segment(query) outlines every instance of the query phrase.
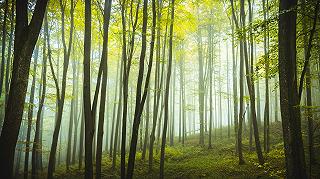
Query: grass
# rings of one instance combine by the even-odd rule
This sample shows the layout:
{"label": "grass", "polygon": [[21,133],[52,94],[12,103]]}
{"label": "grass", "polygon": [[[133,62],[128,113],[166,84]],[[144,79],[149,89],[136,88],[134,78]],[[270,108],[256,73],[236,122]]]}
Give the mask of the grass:
{"label": "grass", "polygon": [[[244,138],[243,145],[245,164],[240,166],[238,163],[238,159],[234,152],[234,137],[226,138],[226,132],[223,128],[223,138],[217,137],[213,137],[213,148],[209,150],[207,146],[202,147],[198,145],[198,135],[193,135],[188,137],[185,146],[183,146],[179,143],[177,143],[173,146],[166,146],[165,163],[165,178],[179,178],[183,179],[202,178],[232,178],[236,179],[243,178],[284,178],[285,173],[284,154],[281,133],[281,129],[277,123],[271,127],[271,149],[269,153],[264,153],[266,163],[263,166],[258,164],[258,160],[254,151],[249,151],[249,142],[246,136]],[[138,179],[147,178],[158,178],[160,151],[156,152],[155,151],[153,172],[148,172],[148,156],[145,161],[141,159],[141,152],[137,152],[134,177]],[[114,172],[111,168],[112,161],[109,158],[106,153],[102,161],[102,174],[103,178],[120,178],[119,167],[120,159],[117,157],[117,165]],[[65,167],[58,167],[55,174],[59,178],[83,178],[83,169],[78,170],[77,166],[73,166],[68,172],[65,171]]]}

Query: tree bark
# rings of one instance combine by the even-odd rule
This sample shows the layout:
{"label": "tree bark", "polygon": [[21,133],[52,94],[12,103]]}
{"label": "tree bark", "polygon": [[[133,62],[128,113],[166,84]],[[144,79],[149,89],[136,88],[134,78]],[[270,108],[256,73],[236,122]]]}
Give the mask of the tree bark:
{"label": "tree bark", "polygon": [[93,177],[93,159],[92,152],[93,148],[92,143],[93,145],[94,129],[94,120],[91,108],[90,81],[90,64],[91,42],[91,2],[90,0],[86,0],[85,3],[85,19],[84,52],[84,59],[83,63],[84,67],[83,93],[84,114],[85,128],[85,178],[88,179],[92,179]]}
{"label": "tree bark", "polygon": [[[36,46],[35,52],[34,55],[34,59],[33,74],[31,87],[29,100],[28,111],[28,122],[27,129],[26,144],[25,149],[26,147],[24,166],[24,178],[28,178],[28,174],[29,170],[28,171],[29,165],[29,155],[31,150],[30,149],[30,142],[31,134],[32,122],[34,107],[35,85],[36,81],[37,65],[39,49],[39,42]],[[44,46],[43,48],[45,48]]]}
{"label": "tree bark", "polygon": [[[40,153],[42,153],[41,148],[40,137],[40,133],[42,132],[40,128],[41,128],[41,116],[43,112],[43,108],[45,99],[46,91],[46,82],[47,64],[46,45],[46,39],[47,35],[44,36],[43,50],[43,54],[42,71],[41,76],[42,82],[41,97],[39,101],[39,108],[37,113],[36,122],[35,136],[34,137],[32,152],[32,178],[36,178],[37,176],[37,170],[41,169],[41,167],[39,165]],[[47,24],[47,12],[45,15],[45,27]]]}
{"label": "tree bark", "polygon": [[153,14],[152,21],[152,27],[150,47],[150,54],[148,62],[148,68],[144,86],[144,90],[142,87],[143,78],[144,70],[144,61],[146,54],[146,37],[147,25],[148,15],[147,11],[148,1],[144,0],[143,3],[143,14],[142,37],[142,45],[139,64],[139,71],[136,92],[136,103],[133,123],[130,148],[128,163],[127,178],[130,179],[133,177],[134,164],[135,160],[137,140],[139,127],[140,123],[140,119],[143,109],[148,93],[151,74],[153,61],[153,54],[155,37],[156,17],[155,0],[152,0],[152,10]]}
{"label": "tree bark", "polygon": [[23,0],[16,3],[16,21],[15,32],[14,55],[12,74],[12,79],[11,81],[7,107],[6,106],[4,121],[0,138],[0,178],[12,178],[13,174],[13,167],[14,155],[23,113],[23,109],[27,90],[29,73],[32,53],[39,35],[48,0],[37,1],[32,18],[28,25],[27,0]]}
{"label": "tree bark", "polygon": [[299,105],[299,94],[297,85],[296,46],[296,27],[297,13],[296,8],[297,4],[297,0],[288,1],[284,0],[280,0],[279,9],[280,14],[279,17],[279,30],[278,34],[279,42],[279,71],[280,93],[280,100],[282,123],[283,133],[286,164],[286,178],[307,178],[302,136],[301,129],[301,117]]}
{"label": "tree bark", "polygon": [[63,4],[62,0],[60,0],[60,9],[62,14],[61,19],[62,24],[61,29],[61,36],[63,44],[64,54],[63,72],[62,77],[62,83],[61,90],[60,90],[58,82],[57,77],[54,72],[52,61],[52,58],[50,44],[50,37],[48,27],[45,28],[47,34],[48,52],[48,56],[51,70],[54,80],[57,92],[58,110],[56,122],[54,129],[51,147],[48,166],[48,178],[53,178],[54,167],[55,165],[57,145],[60,131],[63,111],[65,98],[66,86],[67,78],[67,74],[69,63],[73,38],[74,20],[74,8],[75,4],[74,4],[73,0],[71,0],[71,4],[70,13],[71,16],[70,27],[69,37],[68,48],[65,39],[65,4]]}
{"label": "tree bark", "polygon": [[164,166],[165,152],[166,138],[167,130],[167,126],[169,111],[168,105],[169,99],[170,81],[171,75],[172,61],[173,41],[173,34],[174,14],[175,0],[172,0],[171,3],[171,20],[170,24],[169,43],[169,51],[168,68],[166,81],[165,96],[164,109],[165,107],[164,118],[164,124],[162,136],[161,150],[160,161],[160,179],[163,179],[164,177]]}
{"label": "tree bark", "polygon": [[102,154],[103,136],[104,130],[103,132],[104,124],[105,106],[106,98],[107,82],[108,64],[107,66],[108,54],[108,46],[109,26],[111,10],[112,0],[105,0],[104,15],[104,20],[103,27],[104,31],[103,40],[104,38],[103,45],[102,57],[101,61],[104,61],[103,68],[103,73],[101,90],[100,105],[99,117],[98,128],[97,142],[96,163],[96,177],[97,179],[101,178],[101,164]]}

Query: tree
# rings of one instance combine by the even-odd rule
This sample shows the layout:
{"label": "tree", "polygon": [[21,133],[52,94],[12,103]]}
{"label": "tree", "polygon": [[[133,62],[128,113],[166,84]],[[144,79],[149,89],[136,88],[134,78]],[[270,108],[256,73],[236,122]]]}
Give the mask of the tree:
{"label": "tree", "polygon": [[103,40],[104,38],[103,45],[102,58],[104,62],[103,69],[103,74],[101,91],[100,106],[99,116],[98,129],[97,143],[96,164],[96,178],[101,178],[101,168],[102,148],[103,135],[104,131],[103,130],[104,126],[105,104],[106,97],[107,83],[107,72],[108,64],[107,66],[108,50],[108,39],[109,32],[108,27],[109,29],[110,16],[111,10],[112,0],[105,0],[104,13],[104,21],[103,25],[104,33]]}
{"label": "tree", "polygon": [[[240,97],[239,106],[240,110],[239,111],[239,120],[237,132],[237,150],[239,159],[239,163],[240,165],[245,163],[243,158],[242,147],[242,130],[244,115],[245,115],[244,110],[244,95],[243,83],[244,71],[243,67],[244,63],[244,57],[243,52],[244,54],[243,47],[243,42],[244,41],[240,40],[240,63],[239,82],[240,82],[239,89],[239,99]],[[234,7],[233,0],[230,0],[232,9],[232,13],[233,21],[236,27],[236,29],[239,33],[239,29],[240,29],[238,20],[236,17]]]}
{"label": "tree", "polygon": [[[269,152],[269,142],[270,144],[269,137],[270,139],[269,132],[269,114],[270,116],[269,107],[269,59],[268,50],[269,46],[268,41],[268,24],[267,27],[264,28],[264,49],[265,67],[265,83],[266,87],[265,92],[265,101],[264,120],[264,150],[267,152]],[[263,0],[263,11],[264,21],[268,20],[267,19],[267,14],[268,4],[267,6],[265,0]]]}
{"label": "tree", "polygon": [[[9,81],[11,69],[11,62],[12,44],[13,40],[14,24],[14,19],[15,7],[15,3],[16,2],[12,1],[11,9],[10,22],[11,20],[10,29],[9,41],[8,48],[8,53],[6,63],[5,81],[5,105],[7,105],[8,98],[9,92],[9,87],[10,83]],[[1,120],[1,127],[2,125],[2,118]]]}
{"label": "tree", "polygon": [[[5,53],[6,43],[7,29],[6,25],[7,23],[7,19],[9,7],[9,0],[7,0],[5,1],[4,10],[3,20],[2,29],[2,54],[1,58],[0,81],[0,98],[2,94],[4,80],[5,62]],[[8,49],[9,52],[12,49]],[[10,58],[9,56],[6,58]]]}
{"label": "tree", "polygon": [[35,52],[34,55],[33,74],[31,87],[29,100],[28,111],[28,122],[27,129],[26,144],[26,148],[24,166],[24,178],[28,178],[29,159],[30,149],[30,142],[31,134],[32,122],[34,106],[35,87],[36,79],[38,55],[39,51],[39,42],[36,46]]}
{"label": "tree", "polygon": [[37,1],[30,23],[28,24],[27,6],[28,2],[27,0],[23,0],[16,3],[16,19],[15,32],[14,55],[12,73],[12,77],[10,85],[10,89],[7,106],[5,112],[4,122],[0,138],[0,174],[2,178],[12,178],[13,172],[13,167],[14,155],[23,113],[23,109],[28,83],[28,78],[30,67],[31,57],[41,29],[42,23],[48,0]]}
{"label": "tree", "polygon": [[213,69],[212,65],[213,61],[213,53],[212,55],[213,47],[212,29],[212,27],[210,24],[208,27],[208,44],[209,60],[208,64],[209,66],[208,72],[209,78],[209,110],[210,114],[209,127],[209,137],[208,148],[211,149],[212,147],[212,134],[213,112],[213,100],[212,96],[213,90],[212,86],[213,80]]}
{"label": "tree", "polygon": [[202,46],[202,37],[201,32],[202,30],[200,26],[198,27],[197,36],[198,54],[199,72],[199,106],[200,130],[200,138],[199,143],[200,145],[204,145],[204,111],[204,97],[205,91],[204,82],[203,67]]}
{"label": "tree", "polygon": [[[161,91],[163,85],[164,69],[164,64],[163,62],[160,68],[161,54],[161,35],[161,21],[162,15],[161,10],[162,12],[163,1],[156,1],[157,9],[157,34],[156,45],[156,57],[155,78],[155,83],[156,89],[154,92],[153,116],[152,128],[150,136],[149,151],[149,160],[148,162],[149,172],[151,172],[153,167],[153,153],[157,123],[158,113],[160,105]],[[165,56],[166,43],[167,33],[167,23],[166,26],[166,33],[165,31],[162,53],[164,59]],[[162,124],[160,123],[161,117],[159,117],[159,118],[159,124]],[[158,125],[158,129],[160,130],[160,125]],[[163,111],[160,111],[160,115],[161,113]],[[160,73],[160,69],[161,67],[161,71]],[[160,134],[160,132],[157,133]]]}
{"label": "tree", "polygon": [[[32,178],[36,178],[36,171],[40,169],[39,163],[38,161],[41,160],[40,157],[41,150],[40,135],[40,130],[41,116],[43,112],[43,108],[45,99],[46,91],[46,82],[47,64],[46,45],[46,44],[47,39],[45,38],[49,36],[45,35],[44,34],[43,51],[43,58],[41,75],[42,83],[41,96],[39,104],[39,108],[37,112],[36,121],[36,126],[34,139],[33,143],[32,154]],[[45,15],[45,19],[44,26],[46,26],[46,30],[48,25],[47,18],[47,12]],[[44,32],[47,33],[47,31]]]}
{"label": "tree", "polygon": [[[314,147],[314,143],[313,138],[314,134],[313,115],[311,110],[312,104],[312,89],[311,69],[309,60],[310,60],[311,55],[312,41],[315,31],[316,27],[319,8],[319,2],[317,2],[314,13],[313,22],[313,26],[311,30],[309,39],[308,40],[307,31],[307,21],[306,17],[303,18],[303,22],[302,23],[304,36],[303,40],[304,50],[304,67],[301,76],[300,80],[299,93],[301,99],[301,95],[303,86],[304,77],[305,75],[306,89],[306,96],[307,110],[308,132],[308,141],[309,163],[309,174],[311,178],[312,172],[312,166],[315,162],[314,154],[315,156]],[[306,12],[306,4],[305,0],[302,0],[302,13],[305,14]]]}
{"label": "tree", "polygon": [[278,26],[279,30],[278,34],[279,42],[279,72],[280,100],[284,145],[287,173],[287,178],[307,178],[304,152],[301,129],[301,117],[299,105],[300,101],[297,77],[296,40],[296,27],[297,13],[296,8],[297,4],[297,0],[289,1],[281,0],[279,4],[279,12],[281,12],[279,16],[279,24]]}
{"label": "tree", "polygon": [[160,163],[160,179],[163,179],[164,177],[164,165],[165,149],[166,141],[167,127],[169,111],[168,105],[169,99],[169,95],[170,83],[172,64],[173,38],[173,30],[174,18],[174,14],[175,0],[172,0],[171,3],[171,20],[170,24],[169,43],[169,51],[168,68],[166,82],[165,93],[164,106],[165,110],[164,115],[164,120],[162,138],[161,148]]}
{"label": "tree", "polygon": [[62,116],[63,112],[66,92],[67,74],[70,58],[73,40],[74,20],[74,12],[75,4],[73,0],[70,1],[70,22],[69,41],[67,46],[65,35],[65,15],[66,1],[59,0],[61,15],[61,37],[63,45],[63,50],[64,58],[63,69],[61,89],[60,89],[57,77],[54,72],[51,52],[50,43],[50,37],[48,28],[45,29],[47,32],[48,54],[49,62],[52,75],[54,79],[56,90],[58,109],[56,121],[53,134],[51,147],[48,166],[48,179],[53,177],[54,168],[56,159],[56,154],[57,146],[61,125]]}
{"label": "tree", "polygon": [[148,6],[148,0],[143,0],[143,14],[142,37],[142,44],[139,63],[139,71],[137,83],[136,99],[136,103],[133,122],[131,139],[129,157],[128,161],[127,178],[131,179],[133,176],[134,165],[136,152],[136,148],[139,128],[141,115],[142,115],[143,109],[148,93],[153,61],[153,53],[155,40],[155,36],[156,18],[155,0],[152,0],[152,12],[153,16],[152,21],[152,27],[150,47],[150,54],[148,62],[148,67],[144,86],[144,88],[142,84],[143,80],[144,68],[144,62],[146,54],[146,34],[147,28],[148,12],[147,14]]}
{"label": "tree", "polygon": [[[135,42],[135,38],[137,26],[140,4],[140,0],[138,0],[136,10],[135,17],[134,21],[131,17],[132,23],[133,21],[132,28],[132,32],[130,44],[128,54],[127,54],[126,25],[126,10],[127,2],[128,1],[124,0],[121,3],[121,10],[122,28],[123,32],[122,33],[122,50],[123,72],[123,76],[122,74],[123,82],[122,80],[123,86],[123,101],[122,122],[122,127],[121,154],[121,178],[125,178],[125,161],[126,149],[125,151],[126,145],[126,138],[127,132],[126,130],[127,126],[127,122],[128,90],[128,83],[131,66],[131,62],[133,57],[134,46]],[[132,17],[133,1],[131,1],[130,7],[131,7],[130,11]]]}
{"label": "tree", "polygon": [[[253,80],[253,58],[251,58],[251,68],[249,68],[248,52],[247,51],[246,33],[245,32],[242,34],[244,39],[243,42],[244,55],[246,70],[246,78],[248,89],[248,90],[250,97],[250,109],[252,121],[253,128],[257,155],[258,157],[259,162],[262,166],[264,163],[264,159],[262,153],[259,136],[258,126],[256,114],[255,101],[255,90]],[[242,22],[242,26],[245,27],[245,21],[244,0],[241,0],[241,12]],[[250,0],[248,0],[250,17],[252,20],[251,4]]]}
{"label": "tree", "polygon": [[85,3],[85,24],[84,47],[84,59],[83,64],[84,68],[83,93],[84,114],[85,128],[85,178],[89,179],[93,178],[93,170],[92,155],[93,145],[92,147],[94,132],[94,121],[91,109],[90,82],[90,64],[91,42],[91,2],[90,0],[86,0]]}

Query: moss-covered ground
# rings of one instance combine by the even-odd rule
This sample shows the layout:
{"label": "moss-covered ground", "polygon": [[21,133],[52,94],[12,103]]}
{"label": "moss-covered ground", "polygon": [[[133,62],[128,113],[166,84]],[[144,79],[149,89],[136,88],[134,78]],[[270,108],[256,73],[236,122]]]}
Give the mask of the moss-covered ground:
{"label": "moss-covered ground", "polygon": [[[198,135],[189,135],[184,146],[176,140],[175,146],[166,146],[165,163],[165,178],[179,178],[183,179],[194,178],[269,178],[284,178],[285,172],[284,154],[282,140],[281,127],[279,123],[271,126],[271,131],[270,135],[271,139],[271,148],[269,153],[264,153],[265,161],[266,161],[264,165],[259,165],[254,148],[254,140],[252,145],[251,152],[248,137],[249,129],[246,129],[245,135],[243,141],[244,145],[243,145],[245,164],[240,166],[238,163],[238,159],[235,153],[235,143],[234,137],[232,133],[229,139],[225,129],[222,130],[222,139],[220,136],[220,131],[217,130],[213,138],[213,146],[210,150],[207,146],[198,146]],[[134,177],[138,179],[147,178],[158,178],[160,151],[155,151],[153,172],[148,172],[148,156],[145,161],[141,159],[141,152],[139,151],[136,158],[136,163]],[[105,154],[102,161],[102,174],[103,178],[120,178],[119,168],[120,158],[117,158],[116,170],[112,170],[112,161],[109,159],[108,154]],[[77,166],[73,166],[67,173],[64,165],[56,168],[56,177],[61,178],[83,178],[83,169],[79,170]],[[263,135],[260,139],[263,145]]]}

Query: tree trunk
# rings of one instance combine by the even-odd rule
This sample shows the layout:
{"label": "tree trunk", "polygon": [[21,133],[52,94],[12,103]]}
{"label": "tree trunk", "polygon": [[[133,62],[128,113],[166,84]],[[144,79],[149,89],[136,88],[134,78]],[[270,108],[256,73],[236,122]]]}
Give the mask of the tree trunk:
{"label": "tree trunk", "polygon": [[147,11],[148,1],[144,0],[143,3],[143,14],[142,37],[142,45],[140,58],[139,65],[139,71],[136,92],[136,103],[133,123],[130,148],[128,163],[127,178],[130,179],[133,177],[134,163],[135,162],[136,148],[138,133],[140,123],[140,119],[146,99],[147,98],[150,79],[152,69],[153,59],[153,54],[155,37],[156,19],[156,13],[155,0],[152,0],[152,30],[151,34],[150,53],[148,64],[148,68],[145,81],[144,89],[142,89],[142,85],[144,72],[144,61],[146,54],[146,41],[147,41],[146,37],[147,23],[148,15]]}
{"label": "tree trunk", "polygon": [[[29,155],[31,150],[29,149],[31,148],[30,145],[31,132],[32,124],[33,113],[34,105],[35,87],[37,70],[37,65],[39,49],[39,42],[36,46],[35,52],[34,55],[34,59],[33,74],[31,87],[29,100],[28,111],[28,123],[26,141],[26,148],[24,166],[24,178],[28,178],[28,174],[29,170],[28,171],[29,163]],[[45,48],[44,46],[43,48]]]}
{"label": "tree trunk", "polygon": [[199,144],[203,146],[204,144],[204,96],[205,92],[204,85],[203,64],[202,53],[202,40],[201,29],[202,28],[198,27],[197,37],[198,53],[199,72],[199,111],[200,133],[200,137]]}
{"label": "tree trunk", "polygon": [[209,62],[208,62],[209,67],[208,71],[209,75],[209,110],[210,114],[209,123],[209,137],[208,148],[211,149],[212,147],[212,134],[213,112],[213,100],[212,96],[213,90],[212,86],[213,80],[213,72],[212,68],[213,56],[212,51],[213,53],[213,44],[212,31],[212,27],[211,23],[208,27],[208,42]]}
{"label": "tree trunk", "polygon": [[105,106],[106,98],[107,82],[108,64],[107,66],[108,52],[108,42],[109,28],[110,16],[111,10],[112,0],[105,0],[104,15],[104,22],[103,26],[104,32],[103,40],[104,38],[103,45],[102,57],[101,61],[104,61],[103,68],[102,86],[101,88],[100,107],[99,116],[98,129],[97,142],[96,163],[96,179],[101,178],[101,164],[102,154],[103,136],[104,130],[103,132],[104,124]]}
{"label": "tree trunk", "polygon": [[[15,1],[12,1],[11,9],[11,13],[10,20],[11,21],[10,28],[9,42],[8,47],[8,52],[6,64],[5,81],[5,106],[7,106],[9,91],[9,87],[10,83],[9,81],[11,69],[11,61],[12,45],[13,39],[14,25],[15,5]],[[2,120],[1,118],[0,126],[2,127]],[[1,128],[0,131],[1,133]]]}
{"label": "tree trunk", "polygon": [[[243,33],[243,39],[244,37],[243,44],[244,55],[246,70],[246,75],[248,90],[250,97],[250,110],[252,121],[254,136],[255,140],[256,150],[259,162],[262,166],[264,163],[264,159],[262,153],[260,142],[259,135],[257,120],[256,116],[255,97],[255,90],[253,80],[253,60],[251,63],[251,70],[249,67],[248,53],[247,50],[246,33]],[[241,12],[242,22],[242,26],[245,27],[245,21],[244,0],[241,0]],[[251,16],[252,14],[251,10],[251,5],[250,0],[249,1],[249,9]],[[252,18],[252,17],[253,16],[249,17]]]}
{"label": "tree trunk", "polygon": [[165,107],[164,124],[162,136],[161,150],[160,161],[160,179],[163,179],[164,177],[164,166],[165,152],[166,138],[167,130],[167,126],[169,111],[168,105],[169,99],[170,81],[172,64],[172,60],[173,34],[174,14],[174,10],[175,0],[172,0],[171,3],[171,20],[170,25],[169,44],[169,51],[168,68],[166,81],[165,96],[164,109]]}
{"label": "tree trunk", "polygon": [[[160,102],[161,92],[163,80],[164,63],[162,64],[162,68],[160,73],[161,49],[161,32],[160,34],[161,28],[161,23],[160,25],[162,14],[161,12],[162,8],[162,1],[156,1],[156,5],[158,6],[157,11],[157,25],[156,54],[156,59],[155,80],[155,87],[154,94],[153,115],[152,128],[151,130],[149,146],[149,160],[148,162],[149,172],[152,172],[153,162],[153,151],[155,139],[155,135],[157,123],[158,113]],[[165,51],[167,34],[165,33],[163,47],[163,53],[162,55],[164,56]],[[166,31],[167,33],[167,23],[166,25]]]}
{"label": "tree trunk", "polygon": [[60,92],[59,85],[57,79],[57,77],[54,72],[52,61],[50,45],[50,37],[48,27],[44,27],[47,34],[48,52],[49,61],[51,70],[55,83],[57,94],[58,108],[58,112],[56,122],[54,129],[51,147],[48,165],[48,178],[53,178],[54,167],[55,165],[57,145],[61,126],[62,116],[64,106],[66,87],[67,78],[67,74],[69,63],[73,38],[74,20],[74,4],[73,0],[71,0],[70,7],[71,5],[70,12],[71,17],[70,26],[69,39],[68,48],[65,39],[65,18],[64,14],[65,10],[65,6],[62,1],[63,0],[60,0],[60,7],[62,15],[61,18],[62,25],[61,27],[61,31],[64,53],[64,57],[62,83],[61,90]]}
{"label": "tree trunk", "polygon": [[10,88],[7,107],[6,106],[4,121],[0,138],[0,178],[12,178],[13,174],[13,165],[15,149],[17,141],[23,113],[23,109],[27,90],[29,73],[32,53],[39,35],[48,0],[37,1],[32,18],[29,25],[28,22],[27,6],[28,0],[23,0],[16,4],[16,21],[15,32],[14,55],[12,74],[12,78]]}
{"label": "tree trunk", "polygon": [[[41,116],[43,112],[43,108],[45,99],[46,91],[46,82],[47,64],[46,45],[46,39],[47,35],[46,34],[44,38],[43,49],[43,56],[42,69],[41,76],[42,82],[41,97],[39,101],[39,108],[37,113],[36,124],[35,134],[33,143],[32,154],[32,178],[36,178],[37,176],[36,171],[42,168],[39,165],[39,161],[41,150],[40,140],[41,126],[40,126],[42,122],[41,121]],[[45,16],[45,25],[47,25],[47,13]]]}
{"label": "tree trunk", "polygon": [[142,154],[142,160],[146,159],[145,158],[147,147],[149,139],[148,137],[149,135],[149,128],[150,112],[150,93],[147,97],[146,111],[146,115],[145,120],[146,118],[145,129],[144,142]]}
{"label": "tree trunk", "polygon": [[234,121],[234,125],[235,139],[236,137],[235,144],[235,153],[239,152],[238,151],[237,144],[237,140],[238,122],[238,98],[237,77],[237,55],[235,49],[235,44],[234,19],[232,18],[232,55],[233,62],[232,60],[233,82],[233,103]]}
{"label": "tree trunk", "polygon": [[120,77],[119,96],[118,102],[117,115],[115,130],[114,137],[114,143],[112,144],[113,146],[113,152],[112,157],[113,155],[112,162],[112,170],[114,170],[116,165],[116,158],[118,142],[119,128],[121,119],[122,103],[122,99],[123,91],[122,93],[123,88],[123,84],[121,80],[122,78],[123,80],[123,68],[124,62],[125,61],[121,60],[120,71]]}
{"label": "tree trunk", "polygon": [[90,67],[91,39],[91,2],[90,0],[86,0],[85,3],[85,19],[84,52],[84,62],[83,60],[84,69],[83,74],[84,72],[83,89],[83,99],[84,109],[85,131],[85,178],[88,179],[92,179],[93,177],[93,159],[92,152],[93,148],[92,143],[93,145],[94,129],[94,120],[91,108],[90,81]]}
{"label": "tree trunk", "polygon": [[279,71],[280,93],[280,100],[282,123],[285,153],[287,174],[286,178],[307,178],[305,161],[301,128],[301,117],[299,105],[299,96],[297,84],[296,44],[296,27],[297,13],[296,9],[297,4],[297,0],[288,1],[284,0],[280,0],[279,9],[280,14],[279,17],[279,30],[278,34],[279,42]]}
{"label": "tree trunk", "polygon": [[[6,0],[4,6],[3,24],[2,25],[2,52],[1,61],[0,78],[0,98],[2,94],[4,80],[5,62],[5,50],[6,46],[7,28],[7,19],[9,7],[9,0]],[[9,56],[6,58],[10,58]],[[9,48],[8,50],[10,50]],[[2,116],[1,117],[2,119]]]}
{"label": "tree trunk", "polygon": [[[120,77],[121,75],[122,77],[121,73],[122,75],[122,70],[119,70],[120,68],[122,69],[122,63],[121,61],[121,65],[119,69],[119,61],[118,59],[117,66],[116,83],[114,99],[113,106],[112,123],[111,129],[110,142],[109,154],[109,158],[112,158],[113,154],[112,156],[113,150],[113,146],[114,142],[113,142],[115,134],[114,132],[116,120],[116,111],[117,105],[116,101],[118,98],[118,87],[119,89],[118,85],[120,80],[121,82],[121,77],[120,78],[119,77],[119,71],[121,71],[120,73]],[[120,92],[121,94],[121,90],[120,88]]]}
{"label": "tree trunk", "polygon": [[[266,70],[265,79],[265,86],[266,84],[265,91],[265,101],[264,120],[264,150],[267,152],[269,152],[269,142],[270,144],[269,137],[269,96],[269,64],[268,45],[268,38],[267,33],[268,27],[265,27],[264,32],[264,49],[265,67],[265,72]],[[268,20],[267,19],[267,14],[268,4],[267,6],[265,0],[263,0],[263,7],[264,21]]]}

